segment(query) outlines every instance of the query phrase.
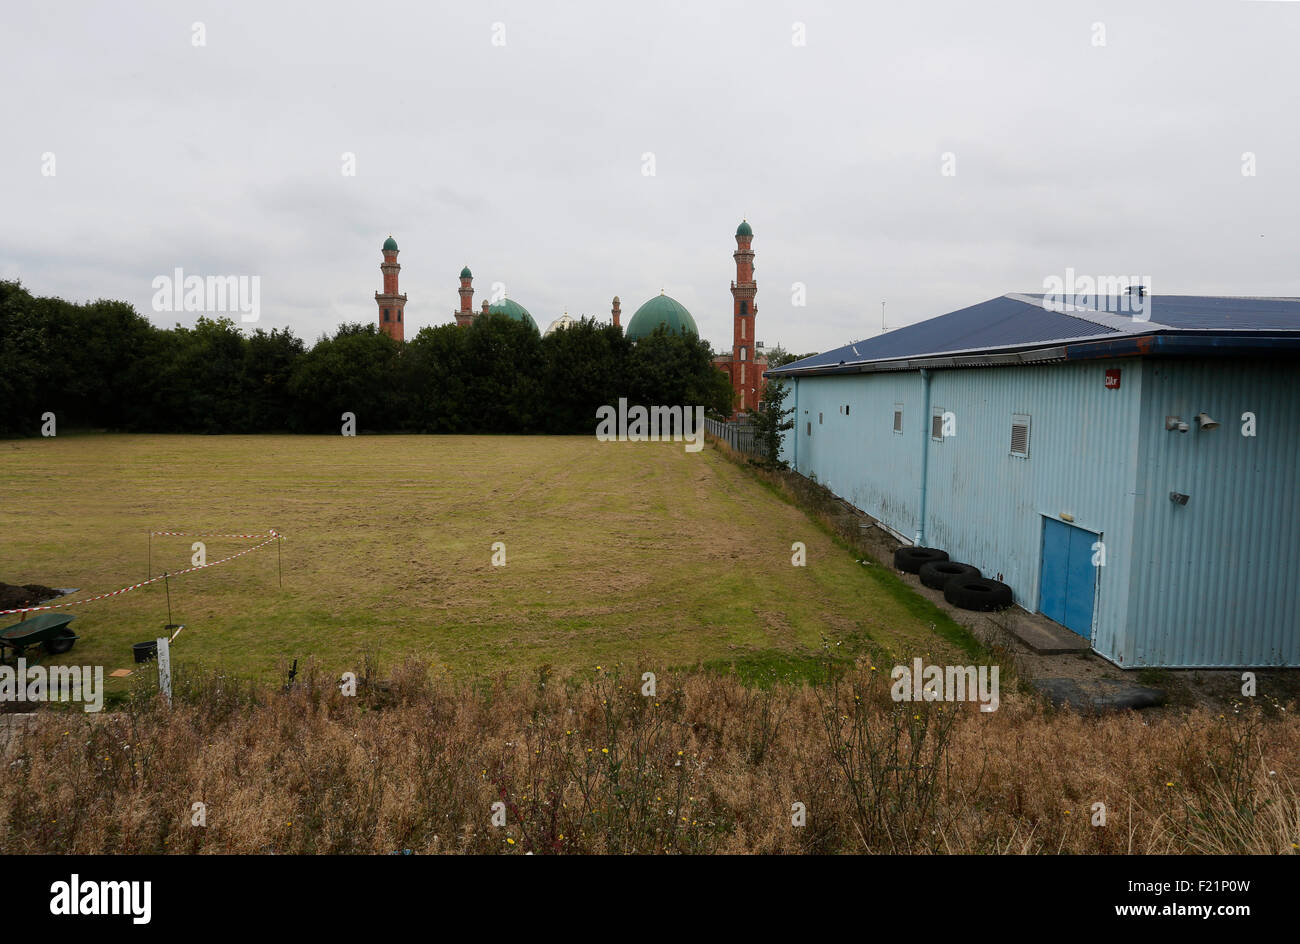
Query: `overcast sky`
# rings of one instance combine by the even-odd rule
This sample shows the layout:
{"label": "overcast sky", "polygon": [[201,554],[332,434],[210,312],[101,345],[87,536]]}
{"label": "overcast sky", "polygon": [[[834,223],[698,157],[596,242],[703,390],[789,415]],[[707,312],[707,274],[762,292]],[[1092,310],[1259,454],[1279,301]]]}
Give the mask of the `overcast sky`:
{"label": "overcast sky", "polygon": [[[408,338],[422,326],[451,322],[461,265],[476,273],[475,307],[497,281],[545,327],[563,312],[608,317],[611,296],[621,296],[625,317],[662,289],[685,305],[715,347],[730,347],[734,228],[746,216],[755,231],[759,339],[802,352],[826,349],[880,332],[882,299],[892,328],[1013,291],[1042,291],[1044,278],[1065,273],[1150,276],[1154,293],[1300,296],[1300,2],[714,2],[196,3],[8,3],[0,39],[5,139],[0,158],[0,276],[70,300],[124,298],[161,326],[196,317],[153,312],[151,280],[180,266],[188,274],[261,276],[262,327],[288,326],[310,340],[341,322],[375,319],[381,243],[390,232],[400,243]],[[792,305],[792,284],[806,284],[806,307]],[[355,154],[356,176],[343,175],[344,152]],[[1254,154],[1255,176],[1242,174],[1244,153]],[[206,45],[194,46],[194,23],[202,23]]]}

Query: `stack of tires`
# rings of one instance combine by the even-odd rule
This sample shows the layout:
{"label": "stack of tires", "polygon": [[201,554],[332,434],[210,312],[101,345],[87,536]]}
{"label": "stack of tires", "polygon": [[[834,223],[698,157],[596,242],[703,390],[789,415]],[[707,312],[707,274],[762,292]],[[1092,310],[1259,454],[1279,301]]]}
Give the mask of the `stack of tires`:
{"label": "stack of tires", "polygon": [[972,565],[951,561],[947,553],[939,549],[920,547],[900,547],[895,551],[894,562],[896,569],[917,575],[925,586],[943,591],[946,601],[963,609],[986,612],[1003,609],[1012,605],[1013,599],[1010,587],[998,581],[983,578],[980,570]]}

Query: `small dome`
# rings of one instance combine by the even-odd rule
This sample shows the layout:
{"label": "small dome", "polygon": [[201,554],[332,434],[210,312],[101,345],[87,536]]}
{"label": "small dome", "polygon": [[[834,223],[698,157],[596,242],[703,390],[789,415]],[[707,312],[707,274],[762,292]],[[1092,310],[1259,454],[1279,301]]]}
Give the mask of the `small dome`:
{"label": "small dome", "polygon": [[461,270],[460,274],[460,278],[464,279],[468,279],[472,278],[472,273],[468,266],[466,266]]}
{"label": "small dome", "polygon": [[745,219],[738,227],[736,233],[737,236],[752,236],[752,229]]}
{"label": "small dome", "polygon": [[393,237],[389,236],[385,241],[383,245],[383,251],[398,251],[398,245]]}
{"label": "small dome", "polygon": [[489,313],[505,315],[515,320],[531,324],[535,331],[541,332],[535,320],[525,308],[507,297],[501,303],[489,305]]}
{"label": "small dome", "polygon": [[546,330],[544,336],[549,336],[555,331],[567,328],[575,323],[574,319],[569,316],[566,311],[562,316],[551,323]]}
{"label": "small dome", "polygon": [[639,307],[628,323],[625,334],[629,339],[634,340],[653,334],[661,323],[671,331],[681,335],[688,333],[698,335],[698,329],[693,318],[687,309],[674,299],[664,294],[651,299]]}

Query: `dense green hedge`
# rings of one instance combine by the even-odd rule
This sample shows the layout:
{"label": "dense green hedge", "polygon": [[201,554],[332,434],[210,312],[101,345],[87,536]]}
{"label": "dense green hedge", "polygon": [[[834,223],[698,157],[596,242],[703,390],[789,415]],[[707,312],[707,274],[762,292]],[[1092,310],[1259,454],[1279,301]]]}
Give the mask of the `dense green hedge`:
{"label": "dense green hedge", "polygon": [[712,366],[709,346],[698,338],[659,333],[632,345],[617,328],[584,320],[541,339],[530,326],[499,315],[482,316],[467,330],[451,325],[425,328],[404,345],[394,342],[371,325],[346,324],[309,347],[288,329],[242,331],[232,320],[200,318],[194,328],[158,329],[126,303],[104,300],[83,304],[32,296],[19,283],[0,281],[0,435],[38,435],[44,412],[53,412],[61,429],[87,427],[160,432],[338,432],[343,411],[356,414],[358,431],[530,433],[592,433],[597,407],[627,397],[630,403],[703,406],[712,411],[729,412],[733,395],[726,375]]}

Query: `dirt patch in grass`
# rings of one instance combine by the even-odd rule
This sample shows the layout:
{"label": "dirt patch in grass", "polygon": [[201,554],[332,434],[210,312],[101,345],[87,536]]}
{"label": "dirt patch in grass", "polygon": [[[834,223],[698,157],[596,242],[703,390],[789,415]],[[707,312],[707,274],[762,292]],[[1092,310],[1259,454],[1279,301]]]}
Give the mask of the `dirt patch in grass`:
{"label": "dirt patch in grass", "polygon": [[35,605],[58,596],[58,590],[39,584],[12,585],[0,581],[0,610],[27,607]]}

